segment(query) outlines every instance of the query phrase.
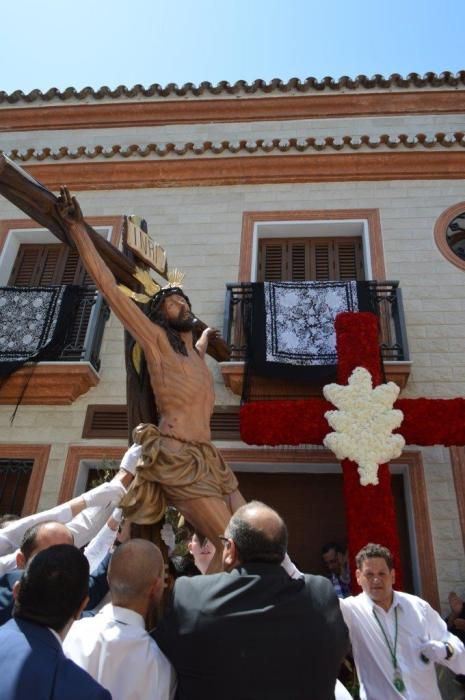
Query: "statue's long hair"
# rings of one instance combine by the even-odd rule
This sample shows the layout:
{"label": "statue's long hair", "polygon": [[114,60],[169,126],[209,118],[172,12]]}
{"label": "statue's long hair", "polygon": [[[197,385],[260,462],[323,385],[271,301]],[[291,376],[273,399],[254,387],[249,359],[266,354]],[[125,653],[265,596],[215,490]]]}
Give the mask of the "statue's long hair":
{"label": "statue's long hair", "polygon": [[165,330],[169,342],[174,351],[187,357],[188,353],[186,346],[179,332],[171,326],[164,316],[163,311],[163,304],[166,298],[174,294],[181,296],[187,301],[190,310],[192,309],[191,302],[185,293],[178,287],[171,287],[173,288],[163,289],[154,296],[150,303],[148,314],[149,319]]}

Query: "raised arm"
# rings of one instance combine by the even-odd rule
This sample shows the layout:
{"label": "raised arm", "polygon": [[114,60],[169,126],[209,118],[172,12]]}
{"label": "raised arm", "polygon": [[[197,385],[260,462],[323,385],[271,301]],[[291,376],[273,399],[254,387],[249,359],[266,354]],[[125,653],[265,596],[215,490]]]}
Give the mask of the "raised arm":
{"label": "raised arm", "polygon": [[149,320],[144,314],[118,287],[114,276],[97,250],[86,229],[81,209],[75,197],[72,197],[66,187],[62,187],[56,209],[77,249],[80,257],[88,273],[104,296],[110,307],[135,340],[139,343],[144,351],[151,345],[153,346],[154,334],[160,333],[158,327]]}
{"label": "raised arm", "polygon": [[202,358],[205,356],[208,347],[209,339],[220,338],[220,331],[214,328],[206,327],[195,344],[195,347]]}

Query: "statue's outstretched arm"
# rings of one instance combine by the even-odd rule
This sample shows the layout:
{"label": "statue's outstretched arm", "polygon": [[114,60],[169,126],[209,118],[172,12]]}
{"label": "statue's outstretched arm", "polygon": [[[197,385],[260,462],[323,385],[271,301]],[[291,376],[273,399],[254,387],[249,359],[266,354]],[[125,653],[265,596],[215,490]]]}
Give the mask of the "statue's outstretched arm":
{"label": "statue's outstretched arm", "polygon": [[77,249],[80,257],[88,273],[104,296],[110,307],[135,340],[139,343],[144,351],[151,345],[153,349],[154,336],[161,331],[145,315],[118,287],[114,276],[97,250],[86,229],[81,209],[75,197],[72,197],[66,187],[62,187],[56,209]]}
{"label": "statue's outstretched arm", "polygon": [[203,330],[201,335],[197,341],[195,347],[202,358],[204,358],[208,347],[209,339],[214,339],[220,337],[220,331],[214,328],[208,327]]}

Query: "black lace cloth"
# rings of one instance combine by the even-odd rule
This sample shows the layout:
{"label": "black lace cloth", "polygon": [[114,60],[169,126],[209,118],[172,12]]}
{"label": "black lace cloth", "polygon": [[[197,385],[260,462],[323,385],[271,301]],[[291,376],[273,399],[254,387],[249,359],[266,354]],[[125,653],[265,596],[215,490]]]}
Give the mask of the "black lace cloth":
{"label": "black lace cloth", "polygon": [[65,345],[72,326],[80,295],[80,287],[73,285],[47,286],[45,287],[0,287],[0,377],[7,376],[26,363],[58,359]]}
{"label": "black lace cloth", "polygon": [[244,319],[248,352],[243,399],[260,398],[256,393],[252,397],[249,393],[255,377],[265,377],[295,382],[315,382],[324,383],[335,378],[337,360],[335,328],[334,324],[336,316],[339,312],[372,310],[368,283],[352,281],[329,281],[325,282],[266,282],[253,284],[251,312]]}

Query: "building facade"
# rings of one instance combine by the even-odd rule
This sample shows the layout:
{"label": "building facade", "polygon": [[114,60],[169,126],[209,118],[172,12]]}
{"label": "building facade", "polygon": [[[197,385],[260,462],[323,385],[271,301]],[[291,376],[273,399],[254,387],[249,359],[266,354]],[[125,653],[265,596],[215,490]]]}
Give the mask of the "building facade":
{"label": "building facade", "polygon": [[[359,279],[398,282],[396,305],[405,323],[401,351],[385,355],[387,376],[400,383],[404,397],[465,397],[465,249],[461,225],[465,211],[465,74],[318,80],[226,83],[125,89],[77,90],[0,94],[1,150],[54,192],[64,183],[78,196],[87,220],[103,236],[118,246],[123,214],[145,217],[151,236],[166,249],[170,265],[186,272],[185,288],[200,319],[227,332],[237,342],[226,285],[266,279]],[[73,252],[4,198],[0,198],[0,286],[14,286],[76,283],[84,289],[81,310],[70,346],[59,360],[22,368],[0,385],[0,459],[4,502],[23,512],[46,508],[83,490],[95,468],[121,456],[125,448],[125,368],[122,326],[112,314],[109,318]],[[320,569],[319,550],[324,541],[345,538],[341,472],[335,457],[320,446],[258,448],[241,442],[238,433],[238,410],[242,378],[242,360],[239,350],[232,362],[219,364],[208,357],[216,381],[215,441],[237,473],[245,494],[276,504],[291,525],[291,551],[303,568]],[[392,467],[407,586],[436,605],[445,604],[449,589],[465,593],[465,448],[408,446]],[[392,347],[398,345],[397,327],[389,313],[383,322]]]}

